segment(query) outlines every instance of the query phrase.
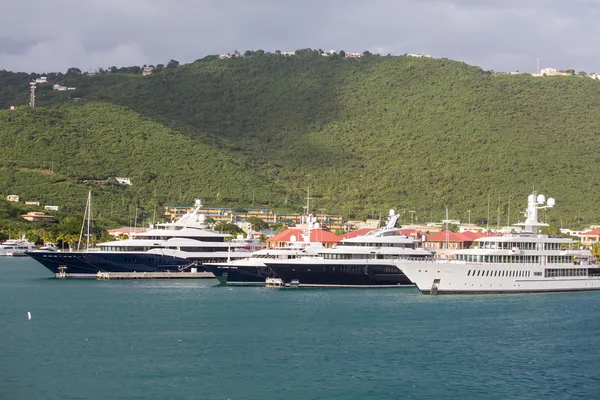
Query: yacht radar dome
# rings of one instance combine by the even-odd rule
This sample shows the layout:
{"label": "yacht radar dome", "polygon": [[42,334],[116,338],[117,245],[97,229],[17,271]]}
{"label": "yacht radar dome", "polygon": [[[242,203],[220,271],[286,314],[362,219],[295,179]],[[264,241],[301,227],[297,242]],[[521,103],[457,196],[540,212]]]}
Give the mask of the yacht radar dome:
{"label": "yacht radar dome", "polygon": [[537,197],[537,200],[538,204],[543,204],[546,200],[545,196],[543,194],[539,194]]}
{"label": "yacht radar dome", "polygon": [[547,204],[549,207],[553,207],[556,203],[555,199],[553,198],[549,198],[548,197]]}
{"label": "yacht radar dome", "polygon": [[394,209],[390,209],[389,211],[389,215],[392,216],[394,216],[396,213]]}
{"label": "yacht radar dome", "polygon": [[534,202],[535,200],[535,196],[534,194],[530,194],[528,197],[528,202]]}

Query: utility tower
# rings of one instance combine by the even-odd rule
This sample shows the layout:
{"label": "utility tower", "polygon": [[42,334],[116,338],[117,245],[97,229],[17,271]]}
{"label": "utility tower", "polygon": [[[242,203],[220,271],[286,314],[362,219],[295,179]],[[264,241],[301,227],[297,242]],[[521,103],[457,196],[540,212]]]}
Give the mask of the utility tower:
{"label": "utility tower", "polygon": [[37,82],[33,81],[31,82],[30,83],[30,100],[29,104],[31,108],[35,107],[35,97],[36,83]]}

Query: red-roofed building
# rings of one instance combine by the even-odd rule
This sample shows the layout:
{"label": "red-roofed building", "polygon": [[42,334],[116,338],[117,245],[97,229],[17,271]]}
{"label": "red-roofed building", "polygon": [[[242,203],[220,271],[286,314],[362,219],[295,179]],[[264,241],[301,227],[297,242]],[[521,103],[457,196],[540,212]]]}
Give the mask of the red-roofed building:
{"label": "red-roofed building", "polygon": [[462,249],[470,247],[475,239],[471,234],[466,235],[463,233],[458,233],[450,231],[443,231],[427,236],[426,237],[426,244],[424,246],[434,251],[441,250],[453,250]]}
{"label": "red-roofed building", "polygon": [[600,229],[593,229],[595,230],[588,231],[581,234],[581,241],[583,245],[593,245],[600,242]]}
{"label": "red-roofed building", "polygon": [[[269,248],[286,247],[293,243],[304,241],[303,234],[304,236],[306,229],[290,228],[267,239],[267,247]],[[320,242],[326,247],[331,247],[336,244],[341,240],[338,236],[328,231],[321,229],[312,229],[310,232],[310,242]]]}
{"label": "red-roofed building", "polygon": [[370,228],[362,228],[364,229],[353,230],[355,231],[348,232],[340,236],[340,240],[353,238],[356,237],[365,235],[370,232],[374,230]]}
{"label": "red-roofed building", "polygon": [[491,232],[480,232],[466,231],[461,233],[465,238],[469,238],[473,240],[483,237],[497,236],[497,233]]}

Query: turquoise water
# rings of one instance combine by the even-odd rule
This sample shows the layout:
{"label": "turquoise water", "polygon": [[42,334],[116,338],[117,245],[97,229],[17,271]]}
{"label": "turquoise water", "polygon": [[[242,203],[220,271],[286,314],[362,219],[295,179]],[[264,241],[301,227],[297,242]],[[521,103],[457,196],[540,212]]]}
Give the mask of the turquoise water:
{"label": "turquoise water", "polygon": [[0,259],[0,399],[412,399],[435,398],[468,399],[538,399],[599,398],[600,353],[597,344],[600,331],[600,293],[468,296],[422,296],[414,288],[362,290],[346,289],[320,290],[290,290],[218,287],[213,280],[181,281],[108,281],[56,280],[44,267],[29,259]]}

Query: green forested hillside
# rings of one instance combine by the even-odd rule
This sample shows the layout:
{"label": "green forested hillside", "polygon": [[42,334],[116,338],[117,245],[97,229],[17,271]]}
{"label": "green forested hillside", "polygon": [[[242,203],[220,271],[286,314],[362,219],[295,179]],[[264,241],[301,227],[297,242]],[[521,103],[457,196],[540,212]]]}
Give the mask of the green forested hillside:
{"label": "green forested hillside", "polygon": [[[442,59],[373,56],[350,60],[307,52],[296,56],[262,55],[238,59],[218,60],[208,59],[145,76],[123,73],[49,75],[51,81],[77,87],[76,92],[58,92],[39,84],[36,109],[21,108],[0,112],[0,145],[3,149],[0,174],[0,192],[34,196],[74,207],[84,202],[87,184],[81,179],[130,176],[135,184],[130,188],[106,185],[95,188],[99,212],[129,214],[137,204],[148,215],[158,205],[189,202],[200,196],[208,204],[300,208],[308,186],[315,195],[314,207],[354,217],[378,216],[392,206],[405,213],[405,223],[412,208],[418,220],[440,219],[447,205],[452,218],[466,219],[470,208],[473,221],[486,220],[490,203],[491,223],[496,224],[499,199],[502,222],[507,220],[510,199],[510,220],[515,221],[524,207],[525,197],[534,188],[557,199],[557,208],[548,213],[549,219],[569,224],[594,221],[600,216],[599,165],[596,149],[600,143],[600,83],[589,78],[512,76],[493,74],[459,62]],[[27,101],[27,80],[21,84],[16,74],[0,73],[0,106],[21,105]],[[54,176],[38,172],[53,167]]]}

